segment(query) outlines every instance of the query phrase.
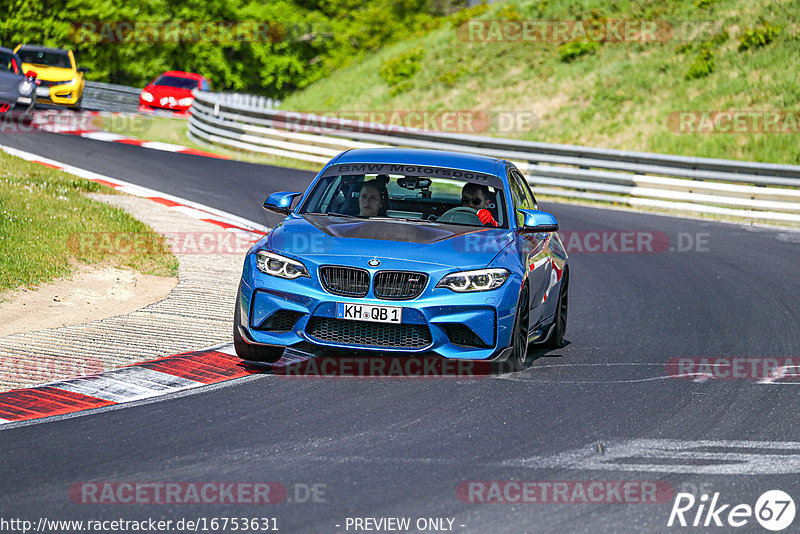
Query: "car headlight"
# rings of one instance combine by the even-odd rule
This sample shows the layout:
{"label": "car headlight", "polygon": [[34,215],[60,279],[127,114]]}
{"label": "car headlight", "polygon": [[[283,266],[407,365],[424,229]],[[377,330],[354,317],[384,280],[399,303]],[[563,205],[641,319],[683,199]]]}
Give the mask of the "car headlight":
{"label": "car headlight", "polygon": [[18,86],[18,90],[21,94],[25,94],[26,95],[31,93],[34,87],[34,86],[29,80],[25,79],[25,80],[21,81]]}
{"label": "car headlight", "polygon": [[309,277],[308,271],[302,263],[280,255],[260,250],[257,254],[257,266],[260,271],[267,274],[287,279],[295,279],[299,277]]}
{"label": "car headlight", "polygon": [[186,97],[178,100],[178,105],[183,106],[189,106],[193,103],[194,99],[193,97]]}
{"label": "car headlight", "polygon": [[505,269],[480,269],[482,270],[465,271],[450,274],[446,276],[435,286],[449,289],[455,292],[475,292],[492,290],[501,287],[510,276],[510,272]]}
{"label": "car headlight", "polygon": [[141,94],[142,101],[143,100],[147,102],[152,102],[154,98],[152,94],[150,92],[144,91]]}

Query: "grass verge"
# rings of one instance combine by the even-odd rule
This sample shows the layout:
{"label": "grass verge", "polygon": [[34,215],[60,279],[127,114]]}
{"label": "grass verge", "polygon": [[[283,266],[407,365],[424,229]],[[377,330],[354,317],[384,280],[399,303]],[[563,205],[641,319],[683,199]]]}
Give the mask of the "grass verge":
{"label": "grass verge", "polygon": [[[89,192],[114,193],[108,187],[0,152],[0,292],[20,287],[34,287],[55,278],[69,275],[75,260],[89,264],[100,264],[131,268],[143,273],[164,276],[177,276],[178,262],[161,239],[153,240],[153,230],[121,209],[89,199],[83,194]],[[70,247],[76,238],[87,233],[101,233],[105,235],[146,234],[151,237],[141,242],[147,245],[140,250],[135,248],[121,255],[111,247]]]}
{"label": "grass verge", "polygon": [[[493,4],[467,17],[487,21],[583,21],[601,26],[614,21],[677,21],[677,27],[689,29],[653,42],[638,40],[588,42],[539,39],[503,41],[469,40],[468,26],[451,23],[423,36],[411,38],[339,70],[283,100],[282,109],[313,112],[399,111],[486,111],[490,122],[477,121],[475,133],[539,141],[692,156],[794,164],[800,164],[797,121],[800,114],[800,0],[673,0],[638,2],[607,0],[510,0]],[[764,115],[758,115],[735,134],[731,123],[723,121],[713,133],[702,133],[701,119],[717,111],[784,112],[791,121],[779,121],[781,134],[763,125]],[[518,112],[535,114],[533,122],[500,124],[500,120]],[[683,112],[698,112],[698,120],[682,125]]]}

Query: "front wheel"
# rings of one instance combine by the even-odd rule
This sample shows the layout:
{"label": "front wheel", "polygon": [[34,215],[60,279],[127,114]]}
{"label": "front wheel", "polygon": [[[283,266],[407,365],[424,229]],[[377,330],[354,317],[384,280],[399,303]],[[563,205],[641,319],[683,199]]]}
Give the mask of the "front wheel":
{"label": "front wheel", "polygon": [[528,290],[526,285],[520,294],[514,325],[512,337],[512,353],[508,359],[509,368],[511,372],[515,372],[523,370],[527,359],[528,348],[529,314]]}
{"label": "front wheel", "polygon": [[564,347],[566,343],[564,338],[567,325],[568,309],[568,287],[569,277],[568,271],[564,273],[564,277],[558,299],[556,310],[556,315],[554,321],[553,331],[549,339],[542,346],[546,348],[560,348]]}
{"label": "front wheel", "polygon": [[233,330],[234,348],[238,357],[244,360],[268,363],[274,363],[281,359],[284,352],[284,347],[279,347],[249,344],[244,340],[240,332],[239,328],[241,324],[240,307],[239,300],[241,295],[237,295],[236,307],[235,309]]}
{"label": "front wheel", "polygon": [[82,110],[82,102],[83,96],[82,94],[80,98],[79,98],[74,106],[69,107],[72,111],[79,112]]}

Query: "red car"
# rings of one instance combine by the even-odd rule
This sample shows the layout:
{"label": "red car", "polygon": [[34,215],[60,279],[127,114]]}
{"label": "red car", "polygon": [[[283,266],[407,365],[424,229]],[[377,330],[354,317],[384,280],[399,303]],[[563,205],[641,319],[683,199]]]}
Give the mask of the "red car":
{"label": "red car", "polygon": [[192,90],[210,91],[211,87],[207,79],[199,74],[180,71],[166,71],[145,87],[141,93],[139,111],[153,113],[157,108],[177,112],[186,112],[191,106],[194,100]]}

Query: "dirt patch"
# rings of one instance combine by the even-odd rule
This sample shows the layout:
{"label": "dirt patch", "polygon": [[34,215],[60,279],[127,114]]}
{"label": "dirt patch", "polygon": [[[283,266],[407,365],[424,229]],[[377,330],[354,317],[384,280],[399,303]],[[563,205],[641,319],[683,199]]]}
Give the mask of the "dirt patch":
{"label": "dirt patch", "polygon": [[105,266],[92,266],[84,264],[76,264],[72,276],[43,285],[36,289],[20,289],[6,292],[1,295],[3,300],[0,304],[0,337],[12,334],[78,324],[125,314],[166,298],[177,283],[177,279],[143,274],[131,270]]}

